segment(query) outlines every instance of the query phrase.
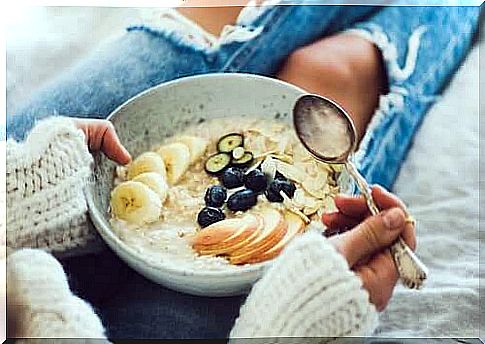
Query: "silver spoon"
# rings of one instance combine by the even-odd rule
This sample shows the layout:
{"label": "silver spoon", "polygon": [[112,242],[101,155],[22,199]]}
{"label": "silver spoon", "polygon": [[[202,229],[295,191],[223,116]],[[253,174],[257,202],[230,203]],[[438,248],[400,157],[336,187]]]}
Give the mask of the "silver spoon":
{"label": "silver spoon", "polygon": [[[293,122],[298,137],[307,150],[319,161],[332,164],[344,164],[348,172],[354,179],[357,185],[366,199],[371,214],[376,216],[379,210],[373,199],[369,185],[349,158],[356,149],[357,137],[355,128],[351,118],[341,106],[331,100],[321,96],[308,94],[302,96],[297,100],[293,110]],[[428,275],[426,267],[400,237],[391,247],[390,250],[404,286],[413,289],[421,288]]]}

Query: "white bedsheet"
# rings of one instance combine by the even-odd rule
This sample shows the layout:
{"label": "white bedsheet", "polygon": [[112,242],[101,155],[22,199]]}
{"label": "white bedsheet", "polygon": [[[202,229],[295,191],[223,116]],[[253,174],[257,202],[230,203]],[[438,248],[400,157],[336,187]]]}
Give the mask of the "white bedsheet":
{"label": "white bedsheet", "polygon": [[[382,314],[379,335],[389,337],[478,337],[479,321],[479,190],[479,169],[478,164],[479,128],[478,49],[475,47],[443,97],[433,108],[426,118],[395,186],[395,191],[408,205],[418,222],[418,254],[430,268],[429,282],[424,290],[416,292],[398,287],[389,308]],[[124,26],[132,20],[140,17],[140,11],[132,9],[54,8],[46,9],[38,8],[17,16],[18,22],[12,20],[7,29],[7,101],[12,110],[19,100],[28,96],[39,86],[86,54],[99,42],[122,32]]]}

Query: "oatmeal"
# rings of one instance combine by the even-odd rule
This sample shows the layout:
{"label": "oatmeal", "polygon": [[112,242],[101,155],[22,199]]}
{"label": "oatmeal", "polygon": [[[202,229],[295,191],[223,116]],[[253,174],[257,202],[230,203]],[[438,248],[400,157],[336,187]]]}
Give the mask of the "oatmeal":
{"label": "oatmeal", "polygon": [[182,136],[174,136],[151,151],[142,154],[126,167],[118,167],[111,199],[112,227],[119,237],[128,245],[155,260],[166,261],[196,269],[237,269],[237,265],[253,263],[275,258],[293,237],[304,232],[311,224],[322,229],[319,219],[323,212],[333,209],[333,197],[338,191],[336,179],[338,173],[330,166],[315,161],[302,146],[290,125],[274,120],[263,120],[259,118],[240,118],[237,123],[232,119],[216,119],[188,128]]}

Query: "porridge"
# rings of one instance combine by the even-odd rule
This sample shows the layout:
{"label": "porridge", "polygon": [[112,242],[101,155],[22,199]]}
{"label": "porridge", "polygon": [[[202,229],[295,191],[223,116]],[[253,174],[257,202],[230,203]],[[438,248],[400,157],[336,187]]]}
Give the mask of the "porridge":
{"label": "porridge", "polygon": [[114,188],[111,193],[110,209],[112,229],[127,245],[155,261],[162,261],[197,269],[236,269],[241,265],[262,262],[276,257],[287,244],[296,236],[311,228],[324,230],[319,220],[323,213],[334,209],[333,198],[338,191],[337,180],[339,171],[336,167],[320,163],[314,160],[299,141],[291,126],[280,121],[257,118],[239,118],[237,122],[232,119],[214,119],[189,128],[184,133],[168,139],[159,146],[138,156],[127,167],[117,167]]}

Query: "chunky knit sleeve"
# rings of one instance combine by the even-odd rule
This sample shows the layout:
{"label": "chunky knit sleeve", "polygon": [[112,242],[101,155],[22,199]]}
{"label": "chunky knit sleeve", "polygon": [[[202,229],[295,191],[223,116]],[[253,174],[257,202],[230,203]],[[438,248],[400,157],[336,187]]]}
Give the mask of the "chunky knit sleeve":
{"label": "chunky knit sleeve", "polygon": [[7,246],[9,250],[25,247],[44,249],[55,253],[85,247],[91,242],[99,240],[92,228],[88,225],[87,210],[83,189],[90,175],[92,166],[92,158],[85,143],[85,137],[82,131],[76,128],[69,118],[56,117],[40,121],[24,142],[7,141],[6,170],[7,214]]}
{"label": "chunky knit sleeve", "polygon": [[7,258],[7,295],[8,333],[9,337],[22,338],[15,343],[42,343],[51,342],[55,337],[55,343],[74,343],[73,338],[77,338],[88,344],[89,339],[97,339],[93,343],[107,343],[103,326],[99,318],[88,303],[73,295],[69,287],[66,276],[60,263],[52,256],[40,250],[23,249],[15,252]]}
{"label": "chunky knit sleeve", "polygon": [[273,337],[294,337],[292,342],[298,342],[298,338],[304,341],[311,337],[323,338],[349,336],[369,336],[377,327],[377,314],[374,307],[369,301],[368,293],[362,288],[360,279],[349,269],[346,260],[320,234],[309,232],[293,241],[267,272],[261,280],[256,283],[242,308],[230,335],[233,343],[237,343],[239,338],[272,337],[271,342],[279,342]]}

